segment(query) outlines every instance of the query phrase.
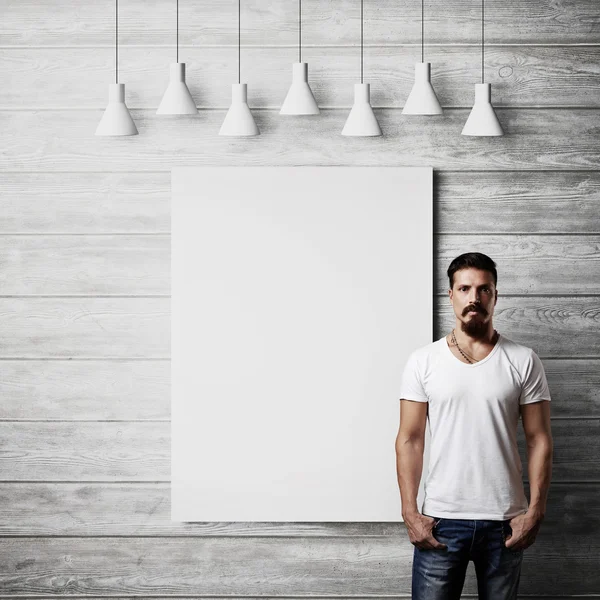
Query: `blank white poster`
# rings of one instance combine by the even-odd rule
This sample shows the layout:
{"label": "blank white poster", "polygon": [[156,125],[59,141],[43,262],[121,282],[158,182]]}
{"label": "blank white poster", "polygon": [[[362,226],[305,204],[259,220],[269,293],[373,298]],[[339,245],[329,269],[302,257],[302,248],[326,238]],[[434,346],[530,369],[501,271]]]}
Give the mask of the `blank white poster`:
{"label": "blank white poster", "polygon": [[185,167],[172,169],[171,256],[171,407],[171,518],[176,521],[361,522],[401,521],[401,504],[396,472],[395,441],[399,423],[399,393],[402,370],[410,351],[432,341],[433,301],[432,168],[342,167]]}

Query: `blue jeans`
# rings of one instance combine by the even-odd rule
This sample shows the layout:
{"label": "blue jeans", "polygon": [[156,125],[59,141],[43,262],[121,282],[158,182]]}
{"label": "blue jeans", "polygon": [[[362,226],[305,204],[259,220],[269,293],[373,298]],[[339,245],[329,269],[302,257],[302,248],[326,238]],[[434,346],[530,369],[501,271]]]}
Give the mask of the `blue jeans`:
{"label": "blue jeans", "polygon": [[426,514],[436,520],[431,534],[441,543],[446,545],[447,549],[431,549],[423,550],[414,545],[412,580],[412,600],[460,600],[469,560],[474,562],[477,580],[479,600],[513,600],[517,598],[523,554],[523,550],[516,550],[505,547],[505,540],[512,532],[509,519],[501,521],[495,520],[475,520],[440,518]]}

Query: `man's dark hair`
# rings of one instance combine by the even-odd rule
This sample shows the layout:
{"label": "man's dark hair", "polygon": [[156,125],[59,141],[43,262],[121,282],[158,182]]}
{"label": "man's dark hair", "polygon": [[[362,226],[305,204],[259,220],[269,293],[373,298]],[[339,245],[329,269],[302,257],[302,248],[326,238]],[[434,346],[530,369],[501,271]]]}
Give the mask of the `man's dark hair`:
{"label": "man's dark hair", "polygon": [[455,272],[462,269],[471,267],[492,272],[495,287],[497,284],[497,276],[496,263],[489,257],[483,253],[475,252],[470,252],[462,254],[454,259],[451,263],[447,271],[447,274],[449,278],[450,288],[451,290],[453,287],[453,281]]}

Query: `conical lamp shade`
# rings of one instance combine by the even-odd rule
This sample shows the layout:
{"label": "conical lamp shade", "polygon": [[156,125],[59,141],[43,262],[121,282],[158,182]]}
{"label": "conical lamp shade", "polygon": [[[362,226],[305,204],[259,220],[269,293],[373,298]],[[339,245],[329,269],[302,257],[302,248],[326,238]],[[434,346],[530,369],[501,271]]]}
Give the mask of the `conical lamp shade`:
{"label": "conical lamp shade", "polygon": [[401,114],[414,115],[438,115],[444,113],[430,81],[431,73],[431,63],[427,62],[415,63],[415,80],[411,91]]}
{"label": "conical lamp shade", "polygon": [[354,84],[354,102],[353,106],[342,131],[342,135],[349,136],[378,136],[383,135],[370,103],[370,84],[366,83]]}
{"label": "conical lamp shade", "polygon": [[197,114],[198,112],[196,104],[190,93],[185,81],[185,63],[170,63],[170,80],[156,114],[169,115],[176,115]]}
{"label": "conical lamp shade", "polygon": [[310,115],[321,114],[308,82],[308,63],[304,62],[293,63],[293,75],[292,82],[279,114],[288,115]]}
{"label": "conical lamp shade", "polygon": [[247,83],[232,84],[232,102],[220,129],[219,135],[236,136],[248,136],[259,135],[260,132],[254,120],[253,116],[247,103]]}
{"label": "conical lamp shade", "polygon": [[479,136],[503,136],[504,132],[491,103],[491,84],[487,83],[475,84],[475,102],[462,131],[462,135]]}
{"label": "conical lamp shade", "polygon": [[137,135],[138,131],[134,122],[124,101],[125,87],[122,83],[109,84],[109,101],[104,113],[95,131],[95,135],[108,136]]}

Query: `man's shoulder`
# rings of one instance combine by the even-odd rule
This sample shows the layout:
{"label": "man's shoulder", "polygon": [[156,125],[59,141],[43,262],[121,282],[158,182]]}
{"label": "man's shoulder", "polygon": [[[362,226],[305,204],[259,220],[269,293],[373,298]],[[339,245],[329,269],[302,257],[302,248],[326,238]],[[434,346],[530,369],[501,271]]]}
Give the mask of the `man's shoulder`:
{"label": "man's shoulder", "polygon": [[502,339],[504,351],[512,357],[519,359],[525,360],[529,358],[535,352],[533,348],[518,342],[502,334]]}

